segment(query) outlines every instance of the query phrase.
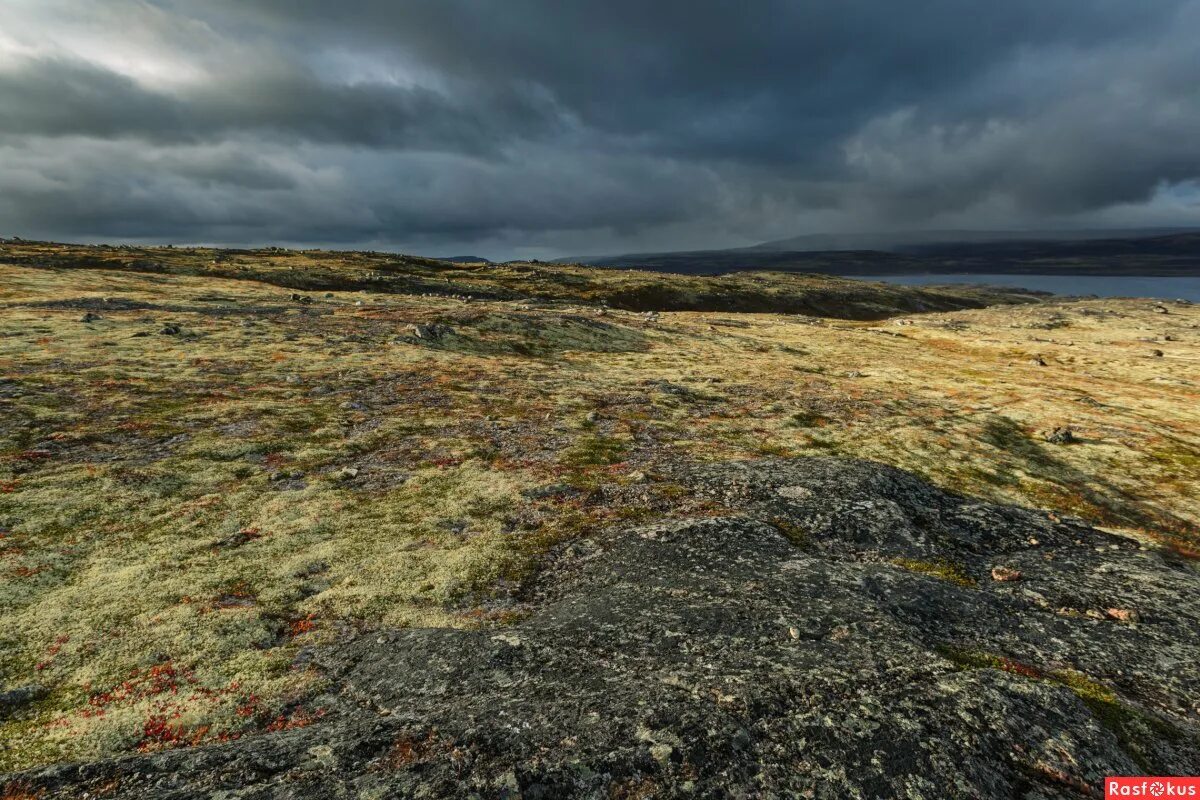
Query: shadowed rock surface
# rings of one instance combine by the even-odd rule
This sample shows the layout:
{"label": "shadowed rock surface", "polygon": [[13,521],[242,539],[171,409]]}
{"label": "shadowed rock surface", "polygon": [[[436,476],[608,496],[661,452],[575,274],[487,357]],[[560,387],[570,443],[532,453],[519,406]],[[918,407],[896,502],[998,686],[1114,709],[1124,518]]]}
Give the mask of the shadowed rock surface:
{"label": "shadowed rock surface", "polygon": [[[536,612],[512,627],[482,631],[412,629],[369,633],[315,657],[331,678],[325,717],[308,727],[216,745],[8,776],[27,791],[74,798],[87,790],[118,798],[557,797],[1069,798],[1102,796],[1100,780],[1108,774],[1188,774],[1199,770],[1200,578],[1193,566],[1167,552],[1040,512],[980,503],[941,491],[905,472],[864,461],[801,459],[706,465],[679,477],[730,509],[730,516],[673,522],[572,543],[549,570]],[[997,566],[1019,574],[1019,580],[992,580]]]}

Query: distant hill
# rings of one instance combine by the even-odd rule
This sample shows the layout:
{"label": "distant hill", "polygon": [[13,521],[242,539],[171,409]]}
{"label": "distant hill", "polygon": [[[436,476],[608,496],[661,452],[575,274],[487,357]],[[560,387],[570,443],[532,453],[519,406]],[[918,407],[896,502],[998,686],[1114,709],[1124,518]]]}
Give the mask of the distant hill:
{"label": "distant hill", "polygon": [[921,231],[831,234],[811,234],[765,242],[744,249],[758,251],[822,251],[873,250],[904,252],[907,248],[931,245],[958,245],[1007,242],[1075,242],[1104,239],[1139,239],[1185,232],[1189,229],[1171,228],[1146,228],[1138,229],[1033,230],[1022,231],[1004,230],[937,230]]}
{"label": "distant hill", "polygon": [[[939,240],[937,235],[994,236],[996,232],[928,232],[918,235],[876,234],[843,238],[840,244],[862,243],[863,249],[841,249],[833,238],[822,235],[770,242],[748,248],[667,253],[647,253],[585,258],[578,263],[615,268],[632,268],[693,275],[718,274],[751,270],[766,270],[841,275],[932,274],[969,274],[973,273],[1079,275],[1200,276],[1200,231],[1175,231],[1162,235],[1127,235],[1105,238],[1098,232],[1074,232],[1088,237],[1063,240],[1037,238],[1054,232],[1031,232],[990,240]],[[776,249],[790,245],[796,246],[824,244],[828,249]]]}
{"label": "distant hill", "polygon": [[478,256],[465,255],[463,256],[439,257],[438,260],[454,263],[493,263],[489,259]]}

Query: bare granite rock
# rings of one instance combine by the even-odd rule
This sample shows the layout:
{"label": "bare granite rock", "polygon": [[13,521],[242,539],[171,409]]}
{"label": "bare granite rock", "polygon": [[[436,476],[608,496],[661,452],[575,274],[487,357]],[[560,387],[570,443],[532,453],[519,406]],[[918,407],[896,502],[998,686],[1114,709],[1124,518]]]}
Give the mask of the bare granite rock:
{"label": "bare granite rock", "polygon": [[[517,624],[489,630],[410,629],[368,633],[314,656],[330,679],[325,716],[311,726],[215,745],[8,776],[42,797],[73,797],[102,788],[116,798],[649,798],[1077,798],[1097,796],[1102,777],[1113,774],[1185,774],[1200,771],[1200,577],[1194,565],[1170,553],[1038,512],[986,504],[944,492],[907,473],[872,463],[832,458],[703,465],[678,476],[731,510],[727,517],[672,522],[577,542],[550,568],[536,612]],[[1019,583],[989,579],[997,563],[1022,574]]]}

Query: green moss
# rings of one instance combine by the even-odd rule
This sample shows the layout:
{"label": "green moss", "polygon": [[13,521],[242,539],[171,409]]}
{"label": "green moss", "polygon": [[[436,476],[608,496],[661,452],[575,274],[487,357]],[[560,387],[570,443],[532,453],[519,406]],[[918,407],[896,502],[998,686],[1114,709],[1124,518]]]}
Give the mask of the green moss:
{"label": "green moss", "polygon": [[778,529],[794,544],[798,546],[806,546],[809,542],[809,537],[807,531],[785,518],[779,517],[771,519],[771,523]]}
{"label": "green moss", "polygon": [[757,445],[755,449],[761,454],[765,456],[787,458],[794,457],[798,454],[796,449],[786,444],[775,442],[762,442]]}
{"label": "green moss", "polygon": [[566,465],[583,467],[590,466],[603,466],[619,463],[624,460],[628,447],[626,441],[603,435],[588,435],[583,437],[561,455],[560,461]]}
{"label": "green moss", "polygon": [[1181,445],[1157,449],[1149,453],[1149,458],[1175,469],[1183,469],[1195,474],[1200,474],[1200,453]]}
{"label": "green moss", "polygon": [[964,587],[975,587],[978,583],[966,570],[963,566],[945,559],[938,559],[930,561],[906,558],[899,558],[892,561],[895,565],[907,570],[927,575]]}
{"label": "green moss", "polygon": [[1182,731],[1164,720],[1123,703],[1113,690],[1081,673],[1073,670],[1065,670],[1051,674],[1050,678],[1072,690],[1085,704],[1098,722],[1116,737],[1125,751],[1149,774],[1159,774],[1163,765],[1155,763],[1153,751],[1147,745],[1153,739],[1177,741],[1186,736]]}

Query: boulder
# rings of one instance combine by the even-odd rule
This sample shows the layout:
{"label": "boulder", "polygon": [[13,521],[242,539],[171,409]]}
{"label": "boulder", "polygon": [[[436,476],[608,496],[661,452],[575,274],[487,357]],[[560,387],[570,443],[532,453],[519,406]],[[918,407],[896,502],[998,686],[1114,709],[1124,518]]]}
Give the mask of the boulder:
{"label": "boulder", "polygon": [[[671,477],[730,511],[724,517],[676,520],[573,542],[548,566],[523,620],[501,628],[372,630],[310,653],[305,664],[322,671],[328,690],[309,704],[326,712],[310,725],[225,743],[52,768],[10,776],[24,791],[48,799],[104,790],[110,798],[325,798],[329,797],[548,798],[652,797],[1067,798],[1098,796],[1105,775],[1193,773],[1200,762],[1200,731],[1194,709],[1200,682],[1200,573],[1172,553],[1032,510],[989,504],[943,491],[906,472],[868,462],[815,458],[697,465]],[[997,563],[1022,574],[1020,588],[985,579]],[[922,564],[955,565],[958,581]],[[1109,608],[1100,621],[1070,608]]]}

